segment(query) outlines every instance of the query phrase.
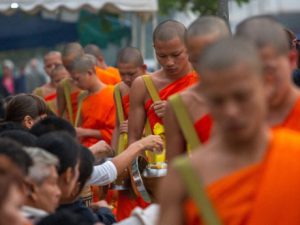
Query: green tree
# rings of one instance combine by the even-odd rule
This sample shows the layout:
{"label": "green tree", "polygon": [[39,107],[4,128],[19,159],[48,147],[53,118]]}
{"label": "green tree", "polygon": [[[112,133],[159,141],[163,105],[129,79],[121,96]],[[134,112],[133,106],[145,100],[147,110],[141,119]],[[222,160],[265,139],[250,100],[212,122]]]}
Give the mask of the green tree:
{"label": "green tree", "polygon": [[[161,13],[163,14],[167,14],[173,11],[174,10],[183,10],[187,8],[185,7],[191,6],[191,10],[199,13],[202,15],[217,15],[223,18],[228,22],[229,17],[228,12],[228,1],[230,0],[175,0],[177,1],[171,0],[159,0],[159,8]],[[246,2],[249,2],[249,0],[233,0],[235,1],[240,5]]]}

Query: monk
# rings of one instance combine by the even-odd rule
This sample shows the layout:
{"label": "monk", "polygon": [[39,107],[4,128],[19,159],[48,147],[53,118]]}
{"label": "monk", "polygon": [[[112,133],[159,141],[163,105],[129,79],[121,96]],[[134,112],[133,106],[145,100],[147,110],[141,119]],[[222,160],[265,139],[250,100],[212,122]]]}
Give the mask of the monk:
{"label": "monk", "polygon": [[114,85],[121,82],[121,78],[119,72],[117,68],[109,66],[106,64],[105,59],[99,47],[95,45],[91,44],[88,44],[84,49],[84,50],[86,54],[90,54],[96,57],[97,60],[96,73],[99,79],[104,83],[110,85]]}
{"label": "monk", "polygon": [[66,76],[66,73],[52,73],[55,68],[56,67],[62,65],[62,62],[61,53],[56,51],[52,51],[47,53],[44,57],[44,69],[46,73],[49,77],[50,78],[50,82],[40,87],[36,88],[33,92],[33,94],[35,94],[43,98],[48,104],[51,110],[55,113],[57,113],[56,100],[56,89],[58,84],[57,83]]}
{"label": "monk", "polygon": [[289,42],[283,26],[269,18],[259,17],[254,17],[245,20],[238,25],[236,35],[242,37],[246,38],[254,42],[259,49],[262,60],[264,64],[266,77],[265,75],[266,82],[270,83],[273,88],[269,97],[269,105],[268,124],[274,128],[286,128],[294,130],[298,132],[300,131],[300,93],[298,88],[293,83],[291,77],[292,72],[296,65],[297,61],[297,53],[295,49],[289,48]]}
{"label": "monk", "polygon": [[[199,83],[184,91],[175,95],[172,98],[171,103],[169,99],[164,120],[166,137],[166,159],[169,161],[178,155],[186,152],[187,148],[192,149],[205,142],[208,140],[211,134],[212,122],[211,118],[209,114],[201,93],[201,80]],[[205,16],[197,19],[188,27],[186,38],[186,43],[189,55],[189,59],[195,69],[197,60],[205,48],[211,44],[225,38],[229,37],[230,32],[225,22],[220,18],[212,16]],[[185,115],[189,121],[185,121],[185,126],[178,122],[184,116],[182,111],[175,113],[179,108],[184,109],[186,113]],[[191,125],[189,128],[188,123]],[[189,139],[194,137],[194,139]]]}
{"label": "monk", "polygon": [[171,95],[184,90],[197,82],[197,76],[188,60],[188,55],[184,40],[186,29],[180,22],[172,20],[167,20],[158,25],[155,29],[153,35],[153,44],[158,62],[161,66],[160,70],[156,71],[150,76],[148,77],[152,85],[155,93],[160,97],[154,100],[150,97],[149,89],[146,86],[144,77],[139,77],[134,81],[130,90],[130,101],[129,118],[128,122],[129,126],[128,140],[129,144],[140,139],[142,137],[147,118],[150,124],[151,132],[160,135],[164,135],[163,121],[167,100]]}
{"label": "monk", "polygon": [[[113,145],[115,145],[114,149],[117,149],[117,154],[120,154],[127,146],[128,121],[129,105],[129,91],[133,81],[138,77],[144,75],[146,72],[146,66],[144,63],[143,57],[138,49],[133,47],[126,47],[121,49],[118,55],[117,60],[117,67],[119,70],[122,80],[122,82],[116,86],[114,91],[115,101],[117,112],[115,130],[114,136],[118,138],[118,142]],[[128,190],[119,191],[119,195],[117,207],[117,212],[116,217],[118,221],[122,220],[130,216],[132,210],[137,206],[145,208],[148,204],[143,201],[141,197],[134,197],[132,194],[129,185]],[[126,174],[124,174],[123,179],[123,184],[126,180]]]}
{"label": "monk", "polygon": [[84,146],[88,147],[96,143],[100,140],[104,140],[105,142],[110,143],[115,123],[115,109],[113,95],[114,87],[106,85],[97,78],[95,70],[96,60],[94,56],[85,54],[76,58],[72,64],[71,72],[71,76],[77,86],[81,89],[86,91],[86,96],[78,104],[78,110],[77,114],[80,113],[81,123],[76,129],[77,137],[80,138],[81,142]]}
{"label": "monk", "polygon": [[[58,85],[57,90],[57,101],[58,115],[67,119],[68,119],[73,126],[78,124],[75,124],[77,109],[77,104],[79,96],[81,89],[76,86],[74,81],[70,77],[65,79]],[[74,60],[81,55],[85,54],[82,47],[79,43],[73,42],[75,43],[68,43],[64,48],[62,52],[62,60],[65,67],[70,74],[71,71],[71,66]]]}
{"label": "monk", "polygon": [[300,137],[298,133],[285,129],[270,130],[265,120],[267,113],[267,96],[270,86],[262,80],[263,66],[256,48],[252,43],[236,38],[221,41],[205,50],[201,57],[201,63],[196,68],[201,77],[203,95],[206,101],[214,121],[214,134],[208,144],[204,145],[190,157],[184,156],[174,160],[167,176],[163,183],[161,191],[161,213],[158,225],[177,225],[182,224],[193,225],[206,224],[247,225],[283,224],[295,225],[300,223],[300,211],[298,206],[300,199],[300,189],[296,188],[300,185],[298,177],[300,170]]}

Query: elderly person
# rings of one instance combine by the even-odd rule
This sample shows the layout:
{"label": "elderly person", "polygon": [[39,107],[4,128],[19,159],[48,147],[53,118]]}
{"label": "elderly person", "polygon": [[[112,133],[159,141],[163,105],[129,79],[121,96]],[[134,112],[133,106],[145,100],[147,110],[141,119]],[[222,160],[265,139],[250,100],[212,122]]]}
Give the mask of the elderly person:
{"label": "elderly person", "polygon": [[25,204],[23,208],[24,215],[29,219],[35,224],[41,219],[51,213],[54,213],[59,203],[61,192],[58,186],[58,176],[56,167],[58,166],[58,159],[53,155],[39,148],[25,148],[25,151],[31,156],[34,163],[29,169],[29,173],[27,177],[27,181],[29,192],[26,199]]}

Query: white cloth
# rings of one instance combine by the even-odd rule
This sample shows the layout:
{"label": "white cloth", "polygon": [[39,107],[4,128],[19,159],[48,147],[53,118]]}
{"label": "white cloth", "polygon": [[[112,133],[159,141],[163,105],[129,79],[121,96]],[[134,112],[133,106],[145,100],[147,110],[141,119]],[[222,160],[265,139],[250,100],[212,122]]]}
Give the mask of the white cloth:
{"label": "white cloth", "polygon": [[135,208],[132,212],[130,217],[118,223],[114,224],[115,225],[152,225],[157,224],[159,215],[159,212],[160,208],[158,204],[151,204],[151,205],[146,208],[147,209],[142,209],[138,207]]}
{"label": "white cloth", "polygon": [[92,175],[89,181],[88,180],[88,185],[97,185],[101,186],[109,184],[115,181],[117,177],[117,170],[114,164],[110,161],[107,161],[103,163],[103,164],[95,166],[94,167]]}
{"label": "white cloth", "polygon": [[36,223],[40,221],[40,220],[50,214],[47,212],[41,209],[36,208],[26,205],[24,206],[23,206],[21,210],[24,217],[25,217],[35,224]]}

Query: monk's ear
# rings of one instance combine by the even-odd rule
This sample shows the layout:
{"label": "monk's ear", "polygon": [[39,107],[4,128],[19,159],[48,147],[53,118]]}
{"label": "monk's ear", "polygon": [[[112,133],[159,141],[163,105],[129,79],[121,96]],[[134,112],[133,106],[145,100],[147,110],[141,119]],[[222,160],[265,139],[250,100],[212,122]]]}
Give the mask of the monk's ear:
{"label": "monk's ear", "polygon": [[145,64],[144,63],[141,67],[143,74],[145,74],[147,70],[147,65]]}
{"label": "monk's ear", "polygon": [[93,76],[91,75],[95,74],[92,70],[88,70],[87,73],[89,76]]}
{"label": "monk's ear", "polygon": [[291,66],[292,69],[296,69],[297,68],[298,56],[299,58],[298,50],[297,52],[294,48],[293,50],[290,50],[288,57],[289,55],[289,59]]}

